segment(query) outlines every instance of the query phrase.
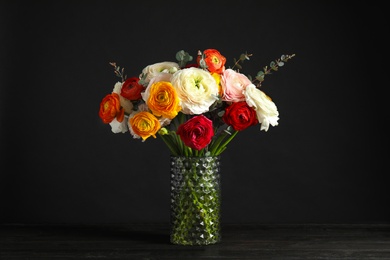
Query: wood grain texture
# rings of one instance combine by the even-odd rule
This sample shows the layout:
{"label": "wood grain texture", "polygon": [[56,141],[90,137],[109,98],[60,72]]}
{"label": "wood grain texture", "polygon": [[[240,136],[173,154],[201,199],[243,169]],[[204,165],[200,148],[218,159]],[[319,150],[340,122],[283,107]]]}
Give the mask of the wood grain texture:
{"label": "wood grain texture", "polygon": [[222,226],[222,240],[219,244],[204,246],[181,246],[169,244],[169,224],[163,224],[68,225],[0,225],[0,260],[31,259],[138,259],[144,260],[161,259],[264,259],[349,259],[353,260],[390,259],[390,225],[385,224],[365,225],[343,225],[339,224],[327,225],[308,224],[284,225],[226,224]]}

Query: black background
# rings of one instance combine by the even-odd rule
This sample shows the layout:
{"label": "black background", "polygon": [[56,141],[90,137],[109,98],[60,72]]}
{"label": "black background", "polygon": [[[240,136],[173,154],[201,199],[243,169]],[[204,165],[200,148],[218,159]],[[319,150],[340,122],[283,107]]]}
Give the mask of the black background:
{"label": "black background", "polygon": [[117,81],[109,62],[116,61],[131,76],[138,75],[146,65],[163,61],[175,61],[176,52],[183,49],[195,56],[198,50],[215,48],[228,58],[228,66],[245,51],[254,55],[244,63],[243,72],[252,75],[282,54],[296,53],[296,57],[274,74],[266,77],[262,89],[273,99],[280,113],[279,125],[263,133],[256,126],[239,134],[224,153],[222,159],[222,222],[293,223],[365,223],[390,222],[388,151],[389,138],[385,132],[388,115],[384,113],[388,86],[386,65],[388,56],[384,39],[388,29],[384,24],[386,16],[385,8],[372,1],[350,5],[339,1],[211,1],[0,1],[1,130],[0,223],[95,223],[167,222],[169,218],[169,152],[160,139],[150,139],[143,143],[128,134],[113,134],[109,126],[103,124],[98,115],[99,104],[104,95],[110,92]]}

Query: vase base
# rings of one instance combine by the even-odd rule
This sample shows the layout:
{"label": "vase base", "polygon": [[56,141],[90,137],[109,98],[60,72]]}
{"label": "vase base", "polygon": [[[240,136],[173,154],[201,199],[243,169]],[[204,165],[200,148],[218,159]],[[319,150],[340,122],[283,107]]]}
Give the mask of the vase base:
{"label": "vase base", "polygon": [[183,246],[203,246],[217,244],[221,242],[220,240],[214,240],[210,241],[198,240],[190,241],[180,240],[182,241],[172,240],[172,239],[170,240],[171,244]]}

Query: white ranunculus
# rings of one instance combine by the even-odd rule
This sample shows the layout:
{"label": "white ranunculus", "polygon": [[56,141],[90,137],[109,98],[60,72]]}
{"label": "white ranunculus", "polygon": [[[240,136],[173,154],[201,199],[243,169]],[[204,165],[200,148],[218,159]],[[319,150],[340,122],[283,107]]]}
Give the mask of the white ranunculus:
{"label": "white ranunculus", "polygon": [[162,127],[166,126],[170,124],[172,120],[168,118],[164,117],[161,117],[157,119],[159,120],[161,127]]}
{"label": "white ranunculus", "polygon": [[266,94],[259,89],[253,84],[249,84],[243,92],[245,96],[247,104],[251,107],[255,108],[258,120],[261,125],[260,130],[268,131],[269,125],[276,126],[278,125],[279,113],[275,104]]}
{"label": "white ranunculus", "polygon": [[219,91],[218,86],[215,80],[210,73],[200,68],[191,67],[189,68],[182,69],[173,74],[171,81],[172,85],[176,88],[178,95],[181,101],[182,112],[185,114],[201,114],[205,112],[209,111],[209,107],[218,99],[218,93]]}
{"label": "white ranunculus", "polygon": [[147,112],[151,112],[149,108],[145,103],[142,103],[138,105],[138,112],[147,111]]}
{"label": "white ranunculus", "polygon": [[145,74],[146,76],[144,80],[148,84],[152,78],[163,72],[172,74],[179,70],[180,68],[177,62],[160,62],[158,63],[152,64],[145,67],[139,77],[140,77],[141,80]]}
{"label": "white ranunculus", "polygon": [[125,113],[129,115],[133,110],[133,103],[129,100],[125,98],[121,95],[121,91],[123,83],[119,82],[117,82],[114,87],[113,91],[111,92],[116,93],[119,95],[120,101],[121,106],[124,108],[125,112]]}
{"label": "white ranunculus", "polygon": [[128,118],[125,116],[124,120],[121,122],[117,121],[117,119],[115,118],[109,123],[111,127],[112,132],[115,133],[124,133],[128,131],[128,126],[127,122]]}

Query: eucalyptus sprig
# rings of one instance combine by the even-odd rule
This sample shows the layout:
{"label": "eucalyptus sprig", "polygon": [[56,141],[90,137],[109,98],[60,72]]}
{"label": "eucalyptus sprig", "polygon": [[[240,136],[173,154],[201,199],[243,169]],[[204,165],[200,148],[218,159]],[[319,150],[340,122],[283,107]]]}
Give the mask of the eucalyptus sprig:
{"label": "eucalyptus sprig", "polygon": [[246,53],[241,54],[238,60],[235,57],[234,60],[234,64],[231,69],[238,68],[238,70],[242,69],[242,66],[239,64],[242,63],[246,60],[250,60],[250,57],[254,54],[249,54],[245,52]]}
{"label": "eucalyptus sprig", "polygon": [[281,57],[280,58],[270,62],[269,68],[268,66],[263,67],[263,70],[260,70],[257,74],[254,81],[257,81],[257,87],[260,87],[262,82],[263,82],[266,75],[272,74],[272,71],[278,71],[279,67],[281,67],[285,65],[283,64],[295,56],[295,54],[291,54],[293,55],[281,55]]}
{"label": "eucalyptus sprig", "polygon": [[176,53],[176,60],[177,60],[180,67],[181,68],[185,66],[188,62],[193,60],[193,58],[189,53],[184,51],[185,50],[181,50]]}
{"label": "eucalyptus sprig", "polygon": [[[249,74],[248,77],[253,83],[257,82],[257,87],[260,87],[262,82],[264,81],[265,76],[271,74],[272,71],[276,71],[281,67],[283,66],[285,62],[286,62],[295,56],[295,54],[291,54],[293,55],[281,55],[281,57],[280,58],[270,62],[269,67],[267,66],[263,67],[263,70],[258,71],[254,80]],[[246,52],[240,55],[239,59],[234,58],[234,65],[230,68],[233,69],[237,68],[239,72],[242,68],[241,64],[246,60],[250,60],[250,57],[253,55]]]}
{"label": "eucalyptus sprig", "polygon": [[109,62],[110,65],[114,67],[114,72],[117,77],[121,78],[121,79],[123,83],[126,79],[127,77],[128,76],[124,74],[124,68],[120,69],[122,68],[115,63],[117,62]]}

